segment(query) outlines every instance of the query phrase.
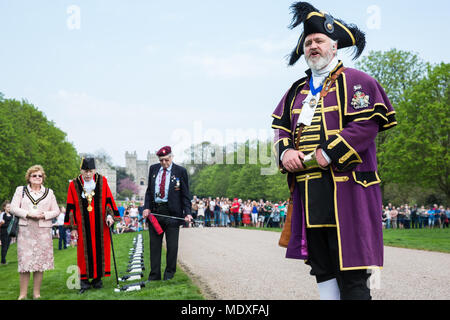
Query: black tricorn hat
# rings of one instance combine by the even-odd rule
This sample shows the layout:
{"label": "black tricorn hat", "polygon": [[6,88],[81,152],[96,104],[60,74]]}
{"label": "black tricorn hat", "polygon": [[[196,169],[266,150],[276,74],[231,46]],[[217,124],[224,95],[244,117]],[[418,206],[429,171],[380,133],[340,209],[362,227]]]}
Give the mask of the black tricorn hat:
{"label": "black tricorn hat", "polygon": [[321,12],[309,3],[305,2],[297,2],[290,6],[293,14],[293,18],[290,27],[292,29],[303,23],[303,32],[296,47],[291,54],[289,62],[289,65],[294,65],[304,53],[303,50],[305,39],[308,35],[315,33],[321,33],[326,35],[332,39],[338,41],[338,49],[340,49],[355,46],[354,60],[358,58],[362,53],[366,44],[365,35],[355,24],[348,25],[341,20],[336,19],[329,14],[324,12]]}
{"label": "black tricorn hat", "polygon": [[95,165],[95,161],[94,158],[84,158],[83,156],[80,169],[85,170],[87,170],[96,169]]}

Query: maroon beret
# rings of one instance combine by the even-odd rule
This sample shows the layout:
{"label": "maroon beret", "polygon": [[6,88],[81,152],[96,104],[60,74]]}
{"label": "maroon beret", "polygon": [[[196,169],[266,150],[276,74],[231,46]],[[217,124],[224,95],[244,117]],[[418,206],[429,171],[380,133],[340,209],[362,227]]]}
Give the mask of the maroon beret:
{"label": "maroon beret", "polygon": [[171,147],[169,146],[165,146],[163,147],[158,151],[157,151],[156,155],[160,157],[163,156],[169,155],[171,152]]}

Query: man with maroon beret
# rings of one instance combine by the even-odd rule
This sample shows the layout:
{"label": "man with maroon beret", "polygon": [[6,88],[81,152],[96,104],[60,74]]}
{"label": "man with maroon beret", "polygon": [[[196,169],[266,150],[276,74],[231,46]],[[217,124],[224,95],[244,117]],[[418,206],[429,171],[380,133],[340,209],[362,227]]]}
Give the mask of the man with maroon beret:
{"label": "man with maroon beret", "polygon": [[278,157],[280,170],[288,175],[288,182],[291,188],[293,203],[292,215],[286,219],[291,221],[286,243],[280,241],[280,245],[287,247],[286,258],[305,260],[311,267],[311,275],[315,276],[321,299],[371,299],[370,290],[367,285],[370,269],[380,269],[383,265],[383,249],[380,181],[377,169],[375,138],[378,133],[396,125],[395,113],[383,89],[375,79],[360,71],[344,67],[337,57],[337,49],[355,47],[355,59],[361,55],[365,46],[365,35],[354,25],[348,25],[326,13],[318,10],[307,2],[297,2],[291,6],[294,15],[291,28],[303,24],[303,31],[297,45],[291,54],[289,64],[294,65],[303,54],[310,69],[306,71],[306,76],[295,82],[285,95],[274,112],[272,127],[275,131],[274,148]]}
{"label": "man with maroon beret", "polygon": [[179,233],[179,226],[184,223],[183,219],[188,222],[192,219],[191,212],[191,199],[189,188],[188,175],[186,169],[173,163],[173,154],[170,146],[164,146],[156,153],[160,163],[152,165],[149,170],[148,186],[146,191],[143,214],[144,220],[153,213],[163,232],[158,232],[154,226],[155,223],[149,224],[151,268],[148,281],[161,280],[161,256],[162,240],[165,233],[166,238],[166,266],[163,277],[164,280],[170,280],[174,275],[176,271]]}

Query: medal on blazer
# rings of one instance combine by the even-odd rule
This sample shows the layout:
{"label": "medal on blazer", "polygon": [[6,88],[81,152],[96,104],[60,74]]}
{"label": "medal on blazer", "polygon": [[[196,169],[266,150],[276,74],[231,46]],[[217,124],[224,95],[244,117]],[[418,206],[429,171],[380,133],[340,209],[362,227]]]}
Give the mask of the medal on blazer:
{"label": "medal on blazer", "polygon": [[311,108],[315,108],[317,104],[317,100],[314,98],[313,98],[309,101],[309,105]]}

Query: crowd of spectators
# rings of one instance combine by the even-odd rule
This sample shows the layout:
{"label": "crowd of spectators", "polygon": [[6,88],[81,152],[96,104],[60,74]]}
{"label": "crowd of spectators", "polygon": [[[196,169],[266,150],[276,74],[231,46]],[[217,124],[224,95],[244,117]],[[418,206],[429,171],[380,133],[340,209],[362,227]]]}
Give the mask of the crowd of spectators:
{"label": "crowd of spectators", "polygon": [[192,216],[197,222],[192,225],[208,227],[235,227],[250,226],[258,228],[266,227],[271,228],[282,228],[285,222],[288,203],[284,201],[273,202],[260,199],[259,201],[249,199],[245,200],[235,198],[232,200],[228,198],[218,197],[199,198],[194,196],[192,202]]}
{"label": "crowd of spectators", "polygon": [[143,203],[136,204],[134,201],[129,203],[119,203],[118,206],[119,213],[121,217],[121,220],[115,224],[114,233],[120,234],[130,232],[135,232],[144,230],[147,230],[147,224],[143,221],[142,217],[143,209]]}
{"label": "crowd of spectators", "polygon": [[[249,226],[259,228],[283,228],[286,218],[288,201],[281,201],[275,202],[260,200],[247,200],[237,199],[204,197],[200,198],[194,196],[192,200],[192,215],[195,221],[183,227],[244,227]],[[449,228],[450,208],[435,204],[430,206],[407,205],[395,206],[390,203],[382,210],[383,228],[388,229],[394,229]],[[143,203],[119,203],[118,209],[122,218],[115,226],[113,232],[119,234],[126,232],[135,232],[149,229],[147,223],[142,219]],[[76,247],[76,239],[72,239],[70,230],[64,227],[65,206],[60,206],[60,215],[53,221],[53,238],[59,239],[59,251],[68,247]],[[9,221],[9,202],[4,201],[0,214],[0,232],[3,245],[1,264],[6,264],[6,255],[10,243],[14,243],[17,239],[5,237],[6,231]]]}
{"label": "crowd of spectators", "polygon": [[435,204],[428,207],[415,205],[411,207],[407,204],[399,206],[393,206],[390,202],[383,210],[383,227],[387,229],[416,229],[427,228],[431,229],[436,228],[449,228],[450,211],[450,207],[444,208],[444,206]]}

